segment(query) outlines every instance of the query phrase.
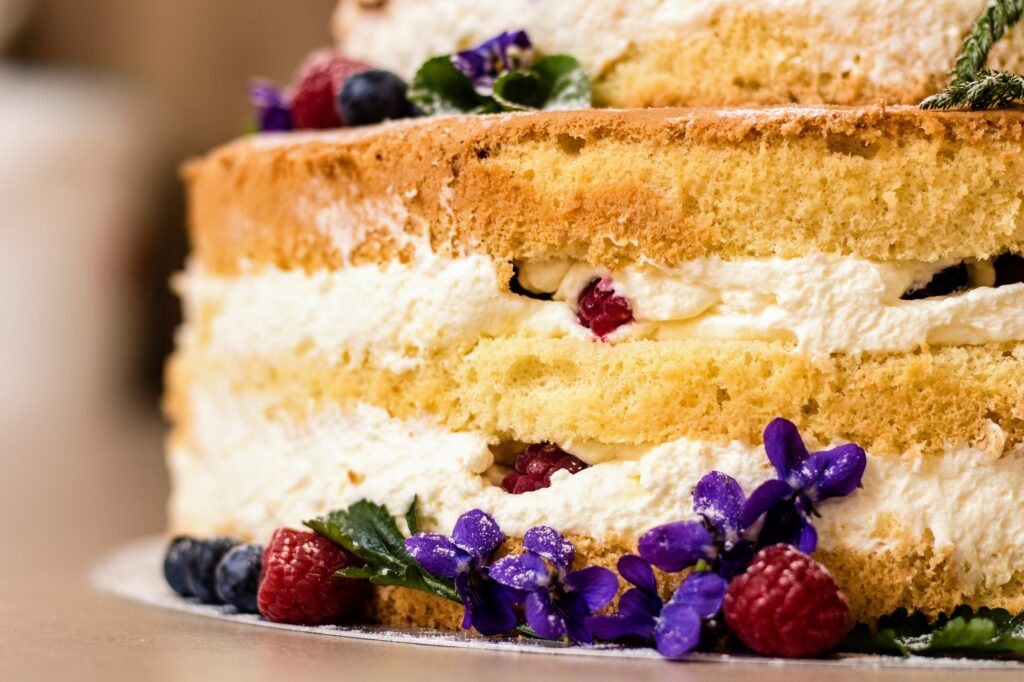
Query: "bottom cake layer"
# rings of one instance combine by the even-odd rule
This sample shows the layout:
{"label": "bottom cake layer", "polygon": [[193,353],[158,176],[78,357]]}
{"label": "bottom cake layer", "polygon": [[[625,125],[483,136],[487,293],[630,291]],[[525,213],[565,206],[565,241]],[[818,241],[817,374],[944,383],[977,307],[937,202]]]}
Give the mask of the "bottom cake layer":
{"label": "bottom cake layer", "polygon": [[[575,443],[570,449],[592,466],[574,475],[559,471],[548,488],[520,495],[506,494],[498,484],[508,465],[507,447],[493,434],[452,432],[424,418],[399,420],[368,404],[316,404],[302,417],[278,408],[271,393],[235,392],[229,384],[210,375],[188,389],[190,419],[170,440],[170,462],[174,491],[169,512],[173,531],[202,536],[221,533],[264,542],[276,527],[300,525],[302,521],[365,498],[385,505],[398,516],[418,497],[424,529],[448,532],[459,514],[476,507],[493,514],[509,537],[519,537],[533,525],[549,525],[577,538],[581,561],[613,566],[616,557],[635,550],[636,537],[657,524],[692,518],[691,492],[698,478],[715,469],[734,476],[747,492],[774,475],[759,444],[715,444],[682,439],[644,448]],[[1020,490],[1024,489],[1024,451],[994,459],[968,447],[956,447],[939,456],[870,457],[862,488],[846,499],[825,501],[815,522],[820,538],[818,556],[830,567],[848,594],[857,618],[870,619],[902,606],[936,613],[963,603],[1022,610],[1024,605],[1024,515],[1019,513]],[[382,593],[377,615],[386,622],[444,627],[458,625],[448,611],[411,592]]]}

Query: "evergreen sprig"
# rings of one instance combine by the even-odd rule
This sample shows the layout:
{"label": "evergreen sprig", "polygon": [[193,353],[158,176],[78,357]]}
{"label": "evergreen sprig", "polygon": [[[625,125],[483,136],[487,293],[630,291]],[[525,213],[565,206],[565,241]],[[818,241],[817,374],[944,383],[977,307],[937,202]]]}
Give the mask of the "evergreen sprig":
{"label": "evergreen sprig", "polygon": [[1005,107],[1015,102],[1024,101],[1024,77],[1009,73],[985,69],[991,48],[1024,16],[1024,0],[991,0],[974,23],[957,56],[951,75],[950,85],[943,91],[927,98],[919,105],[924,109],[940,109],[963,108],[975,110]]}

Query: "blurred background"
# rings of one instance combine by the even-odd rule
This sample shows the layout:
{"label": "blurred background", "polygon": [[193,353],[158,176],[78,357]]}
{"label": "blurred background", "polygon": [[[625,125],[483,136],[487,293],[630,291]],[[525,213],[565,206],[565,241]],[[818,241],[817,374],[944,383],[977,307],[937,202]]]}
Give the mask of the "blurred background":
{"label": "blurred background", "polygon": [[[78,510],[73,522],[109,530],[111,542],[127,534],[158,531],[163,526],[163,505],[167,489],[160,448],[164,430],[158,411],[162,367],[178,317],[178,304],[168,290],[168,277],[182,265],[186,250],[183,191],[177,173],[181,161],[241,134],[251,116],[246,93],[249,78],[260,75],[285,83],[308,51],[329,43],[330,0],[0,0],[0,339],[0,543],[16,541],[26,513],[43,525],[66,526],[68,509]],[[90,543],[105,538],[90,532]]]}

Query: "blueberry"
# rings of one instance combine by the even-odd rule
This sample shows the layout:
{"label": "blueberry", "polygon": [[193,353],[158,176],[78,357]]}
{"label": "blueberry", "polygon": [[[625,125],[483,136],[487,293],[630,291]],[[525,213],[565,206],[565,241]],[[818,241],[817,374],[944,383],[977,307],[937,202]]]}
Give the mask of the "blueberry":
{"label": "blueberry", "polygon": [[932,279],[926,285],[909,288],[901,297],[902,300],[918,300],[949,295],[962,292],[968,288],[970,283],[969,271],[965,263],[960,263],[941,270],[933,275]]}
{"label": "blueberry", "polygon": [[198,547],[198,541],[186,536],[178,536],[171,541],[165,553],[163,568],[165,580],[174,591],[184,597],[192,596],[192,591],[188,582],[188,564],[191,553]]}
{"label": "blueberry", "polygon": [[189,554],[187,565],[187,584],[193,596],[205,603],[221,603],[215,588],[215,574],[217,565],[223,556],[232,548],[239,544],[237,540],[225,537],[219,537],[207,540],[197,541],[195,549]]}
{"label": "blueberry", "polygon": [[244,544],[233,547],[225,554],[217,565],[215,575],[216,593],[223,602],[233,606],[242,613],[257,613],[257,594],[264,546],[252,544]]}
{"label": "blueberry", "polygon": [[384,70],[372,69],[351,76],[345,82],[339,95],[339,109],[345,122],[352,126],[368,125],[390,119],[404,118],[416,115],[416,110],[406,97],[407,84],[395,74]]}
{"label": "blueberry", "polygon": [[1004,254],[996,258],[994,265],[996,273],[996,281],[995,286],[997,287],[1020,283],[1024,283],[1024,257],[1013,254]]}

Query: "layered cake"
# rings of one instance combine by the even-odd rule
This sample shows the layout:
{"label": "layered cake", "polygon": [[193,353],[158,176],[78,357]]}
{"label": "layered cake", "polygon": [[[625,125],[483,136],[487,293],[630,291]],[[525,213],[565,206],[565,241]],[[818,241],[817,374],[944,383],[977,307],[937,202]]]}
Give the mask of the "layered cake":
{"label": "layered cake", "polygon": [[[621,107],[817,103],[858,104],[884,100],[891,104],[913,104],[942,87],[965,32],[988,0],[652,0],[558,0],[505,0],[497,4],[468,0],[395,0],[360,2],[341,2],[334,20],[335,34],[347,52],[410,77],[427,57],[465,48],[508,28],[525,28],[542,52],[567,52],[579,58],[594,79],[595,102],[603,106]],[[992,65],[1017,71],[1024,67],[1024,33],[1011,33],[992,53]]]}
{"label": "layered cake", "polygon": [[[383,623],[507,632],[475,618],[467,580],[500,580],[485,560],[523,546],[552,565],[552,598],[572,592],[572,552],[532,550],[557,530],[576,544],[576,565],[613,567],[641,593],[655,583],[649,567],[721,579],[768,569],[750,557],[770,532],[825,565],[806,584],[832,573],[852,622],[870,622],[901,607],[933,617],[961,606],[1024,609],[1024,111],[938,112],[866,101],[879,97],[908,102],[936,88],[979,1],[822,3],[506,2],[493,12],[474,2],[343,3],[336,20],[347,50],[407,75],[425,58],[523,22],[542,51],[573,51],[594,85],[595,101],[621,106],[746,101],[740,108],[583,109],[417,117],[340,130],[261,133],[234,142],[186,165],[192,257],[176,283],[186,318],[168,374],[170,520],[173,533],[260,542],[304,523],[366,563],[339,573],[377,583],[371,614]],[[341,89],[339,116],[351,124],[373,107],[415,114],[397,75],[373,70]],[[526,34],[509,32],[450,64],[517,69]],[[379,552],[356,539],[354,517],[375,509],[399,518],[391,533],[422,533]],[[494,78],[468,86],[477,112],[522,108]],[[302,85],[290,104],[264,88],[259,97],[281,121],[315,99]],[[284,566],[302,542],[276,536],[262,561]],[[598,622],[579,638],[567,614],[562,632],[575,642],[615,631]],[[685,533],[697,533],[688,562],[668,557]],[[454,92],[446,70],[443,93],[412,101],[428,109]],[[861,103],[759,108],[756,103],[788,101]],[[422,591],[390,587],[407,568]],[[588,600],[585,615],[608,604],[608,598]],[[785,498],[789,517],[763,500]],[[719,612],[722,594],[697,624]],[[543,67],[523,78],[541,83]]]}

